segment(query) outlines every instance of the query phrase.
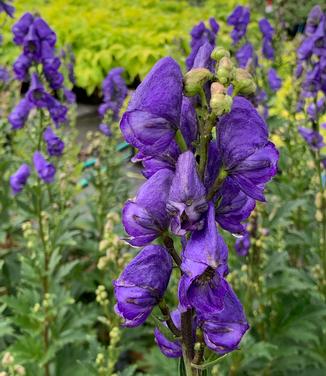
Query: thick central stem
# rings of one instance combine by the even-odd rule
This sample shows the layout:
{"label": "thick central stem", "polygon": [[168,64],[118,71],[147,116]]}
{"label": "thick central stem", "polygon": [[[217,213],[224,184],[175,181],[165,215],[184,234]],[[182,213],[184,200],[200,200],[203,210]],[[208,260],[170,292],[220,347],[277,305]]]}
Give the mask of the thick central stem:
{"label": "thick central stem", "polygon": [[181,326],[182,342],[182,346],[183,358],[185,366],[187,376],[196,376],[196,371],[191,366],[194,355],[193,331],[192,326],[192,310],[188,310],[181,314]]}

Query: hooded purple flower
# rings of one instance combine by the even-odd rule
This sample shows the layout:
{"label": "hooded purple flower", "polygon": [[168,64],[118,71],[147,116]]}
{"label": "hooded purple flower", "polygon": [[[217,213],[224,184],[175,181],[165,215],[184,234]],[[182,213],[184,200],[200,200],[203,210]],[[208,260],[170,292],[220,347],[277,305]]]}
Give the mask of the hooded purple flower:
{"label": "hooded purple flower", "polygon": [[55,156],[59,157],[62,155],[64,148],[64,143],[53,131],[51,127],[47,127],[43,134],[43,138],[45,141],[47,145],[47,151],[50,156]]}
{"label": "hooded purple flower", "polygon": [[316,120],[319,114],[321,114],[325,111],[326,107],[326,97],[323,97],[319,99],[316,104],[314,103],[312,103],[308,106],[307,111],[307,112],[309,116],[312,120]]}
{"label": "hooded purple flower", "polygon": [[254,209],[256,204],[254,199],[248,196],[242,191],[240,190],[239,186],[227,177],[225,181],[214,200],[217,203],[216,208],[216,220],[222,228],[234,234],[243,234],[245,230],[245,225],[241,223],[246,220]]}
{"label": "hooded purple flower", "polygon": [[15,12],[15,8],[11,5],[6,3],[5,1],[1,0],[0,1],[0,13],[4,12],[5,13],[12,18],[13,18],[14,12]]}
{"label": "hooded purple flower", "polygon": [[166,149],[174,137],[180,121],[180,117],[182,98],[183,77],[179,66],[171,57],[166,57],[157,62],[150,72],[136,90],[128,106],[127,112],[124,113],[120,124],[121,130],[126,140],[132,145],[137,148],[143,153],[150,156],[158,155]]}
{"label": "hooded purple flower", "polygon": [[223,303],[223,309],[208,315],[204,314],[199,315],[198,320],[199,325],[202,328],[206,345],[213,351],[222,355],[223,354],[236,350],[244,334],[249,328],[241,303],[230,286],[226,282]]}
{"label": "hooded purple flower", "polygon": [[315,33],[318,26],[323,17],[323,12],[320,6],[319,5],[315,5],[311,10],[308,16],[306,23],[305,30],[305,34],[308,36],[310,36],[314,34]]}
{"label": "hooded purple flower", "polygon": [[246,33],[248,24],[249,24],[250,20],[250,12],[248,8],[241,6],[237,6],[229,16],[227,19],[227,24],[235,27],[231,33],[231,37],[233,40],[233,44],[237,44],[242,38]]}
{"label": "hooded purple flower", "polygon": [[59,72],[59,68],[61,64],[61,62],[59,58],[55,56],[54,47],[50,45],[50,44],[47,40],[43,40],[41,45],[42,49],[41,58],[43,66],[43,72],[50,86],[54,90],[61,89],[64,81],[63,75]]}
{"label": "hooded purple flower", "polygon": [[173,176],[173,172],[167,169],[163,169],[156,172],[149,180],[145,182],[139,190],[135,199],[133,200],[128,200],[123,209],[122,214],[122,222],[127,233],[131,237],[128,241],[131,245],[138,246],[146,245],[155,239],[168,228],[169,222],[169,218],[166,209],[166,204]]}
{"label": "hooded purple flower", "polygon": [[54,165],[46,161],[43,156],[38,150],[34,154],[33,158],[34,166],[40,179],[44,181],[46,183],[52,183],[54,179],[56,171],[56,169]]}
{"label": "hooded purple flower", "polygon": [[268,131],[265,123],[251,103],[243,97],[234,96],[231,112],[220,118],[217,130],[217,136],[218,154],[221,161],[223,171],[234,184],[247,195],[256,200],[264,201],[263,191],[265,183],[269,181],[277,172],[278,152],[273,143],[268,141]]}
{"label": "hooded purple flower", "polygon": [[104,103],[99,109],[100,116],[104,116],[107,111],[110,110],[112,111],[113,120],[117,121],[119,118],[119,113],[121,109],[125,99],[127,97],[128,91],[125,80],[121,76],[124,70],[123,68],[113,68],[104,80],[102,86],[104,98]]}
{"label": "hooded purple flower", "polygon": [[27,94],[26,93],[26,98],[34,105],[39,108],[47,108],[49,105],[51,101],[51,95],[46,92],[44,87],[36,73],[32,74],[31,84]]}
{"label": "hooded purple flower", "polygon": [[22,45],[25,37],[28,32],[29,28],[33,22],[34,18],[32,14],[30,13],[25,13],[14,25],[12,29],[13,34],[14,36],[13,41],[18,45]]}
{"label": "hooded purple flower", "polygon": [[262,52],[264,57],[270,60],[274,60],[275,56],[275,52],[273,46],[272,47],[272,42],[270,39],[264,38],[263,41]]}
{"label": "hooded purple flower", "polygon": [[276,92],[277,91],[281,88],[282,84],[282,82],[280,78],[277,74],[276,70],[272,68],[270,68],[268,72],[268,82],[270,87],[272,91]]}
{"label": "hooded purple flower", "polygon": [[29,69],[32,63],[32,61],[29,57],[24,54],[21,54],[16,60],[13,65],[13,70],[15,74],[17,79],[22,81],[26,79]]}
{"label": "hooded purple flower", "polygon": [[261,32],[262,33],[264,38],[271,40],[273,37],[275,30],[274,32],[274,28],[273,28],[268,20],[264,18],[259,21],[259,28]]}
{"label": "hooded purple flower", "polygon": [[99,128],[100,132],[106,136],[106,137],[110,137],[112,136],[112,132],[110,128],[107,124],[103,123],[102,122],[99,126]]}
{"label": "hooded purple flower", "polygon": [[323,141],[323,136],[319,133],[318,132],[308,128],[303,127],[299,127],[298,129],[300,134],[305,141],[312,150],[317,150],[322,148],[326,145]]}
{"label": "hooded purple flower", "polygon": [[[191,47],[191,52],[186,60],[187,71],[195,67],[195,59],[197,67],[205,67],[211,70],[212,61],[206,52],[210,49],[212,50],[215,46],[216,36],[219,30],[219,26],[214,18],[210,18],[209,22],[211,29],[207,28],[203,22],[201,22],[195,26],[193,28],[190,34],[192,38],[190,45]],[[202,49],[201,52],[199,51],[203,45],[206,45],[205,49]],[[207,61],[205,65],[203,65],[203,61]],[[208,63],[209,67],[206,65]]]}
{"label": "hooded purple flower", "polygon": [[208,206],[205,198],[206,190],[198,175],[195,157],[193,153],[188,151],[181,154],[178,159],[176,167],[176,172],[173,178],[166,209],[171,216],[171,231],[177,235],[184,235],[187,231],[191,231],[202,228],[203,224],[203,215],[207,210]]}
{"label": "hooded purple flower", "polygon": [[195,309],[198,315],[202,313],[211,314],[223,309],[223,304],[226,282],[223,277],[228,273],[227,260],[228,254],[227,247],[217,229],[214,216],[214,206],[211,202],[205,223],[205,227],[201,230],[193,232],[183,251],[181,268],[184,273],[181,278],[179,285],[179,293],[180,309],[184,311],[191,308]]}
{"label": "hooded purple flower", "polygon": [[24,187],[25,186],[30,175],[30,167],[26,164],[22,164],[19,168],[10,178],[10,184],[13,194],[15,195],[21,192]]}
{"label": "hooded purple flower", "polygon": [[29,27],[29,28],[27,33],[23,40],[23,51],[25,55],[29,58],[39,62],[39,61],[41,57],[41,41],[35,30],[34,23]]}
{"label": "hooded purple flower", "polygon": [[244,235],[236,239],[235,245],[235,249],[238,255],[241,256],[247,256],[248,253],[250,248],[251,243],[250,240],[250,235],[248,231],[245,231]]}
{"label": "hooded purple flower", "polygon": [[236,58],[240,67],[245,68],[247,65],[249,61],[254,59],[254,50],[252,45],[250,42],[246,42],[236,53]]}
{"label": "hooded purple flower", "polygon": [[12,125],[12,129],[18,129],[22,128],[25,124],[29,115],[30,111],[33,107],[31,103],[26,99],[22,99],[11,112],[8,117],[8,122]]}
{"label": "hooded purple flower", "polygon": [[76,102],[76,96],[73,91],[70,90],[66,88],[64,88],[64,93],[65,101],[66,99],[67,103],[72,104]]}
{"label": "hooded purple flower", "polygon": [[152,245],[146,247],[129,263],[116,281],[114,281],[114,292],[117,302],[115,309],[116,313],[122,317],[124,321],[124,326],[129,327],[135,327],[144,323],[154,307],[163,296],[169,281],[172,269],[172,259],[165,248],[157,245]]}
{"label": "hooded purple flower", "polygon": [[66,116],[68,111],[67,107],[63,105],[57,100],[51,96],[50,95],[48,106],[48,110],[50,114],[51,118],[56,126],[58,127],[60,123],[65,123],[67,120]]}
{"label": "hooded purple flower", "polygon": [[33,25],[38,36],[40,40],[45,41],[46,41],[50,44],[53,48],[56,42],[56,35],[54,32],[45,21],[41,18],[36,18],[33,24]]}
{"label": "hooded purple flower", "polygon": [[[155,328],[154,333],[155,337],[155,341],[159,347],[161,351],[166,357],[173,358],[177,358],[182,356],[182,350],[180,341],[176,340],[177,341],[172,341],[168,339],[162,334],[158,328]],[[179,310],[174,310],[171,314],[172,321],[173,321],[175,325],[179,330],[181,327],[181,315]]]}

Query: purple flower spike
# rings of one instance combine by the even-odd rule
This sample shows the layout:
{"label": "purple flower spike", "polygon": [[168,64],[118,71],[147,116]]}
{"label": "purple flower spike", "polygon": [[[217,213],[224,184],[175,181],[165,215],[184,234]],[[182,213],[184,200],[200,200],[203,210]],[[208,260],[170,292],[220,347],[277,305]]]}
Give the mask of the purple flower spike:
{"label": "purple flower spike", "polygon": [[127,141],[146,155],[153,156],[162,153],[167,147],[175,136],[180,120],[180,116],[182,100],[182,95],[183,79],[181,70],[178,64],[170,57],[166,57],[157,62],[150,72],[136,90],[132,97],[127,110],[123,116],[120,125],[122,133]]}
{"label": "purple flower spike", "polygon": [[27,99],[37,107],[40,108],[44,108],[48,107],[51,101],[51,95],[46,92],[44,87],[36,73],[32,73],[31,85],[26,95]]}
{"label": "purple flower spike", "polygon": [[315,5],[311,10],[308,16],[306,23],[305,30],[305,34],[308,36],[310,36],[314,34],[317,29],[318,26],[323,17],[323,12],[320,6],[319,5]]}
{"label": "purple flower spike", "polygon": [[268,141],[268,131],[265,123],[251,103],[243,97],[235,97],[233,101],[231,112],[223,116],[220,120],[217,133],[218,152],[222,161],[223,169],[231,180],[248,196],[256,200],[265,201],[263,193],[264,185],[277,173],[278,152],[273,143]]}
{"label": "purple flower spike", "polygon": [[43,156],[38,150],[34,154],[33,158],[34,166],[40,179],[44,181],[46,183],[52,183],[54,179],[56,171],[56,169],[54,165],[46,161]]}
{"label": "purple flower spike", "polygon": [[129,263],[116,281],[114,281],[114,292],[117,302],[115,307],[116,313],[122,317],[124,321],[124,326],[129,327],[135,327],[144,323],[154,307],[163,296],[169,281],[172,269],[172,259],[165,248],[157,245],[152,245],[146,247]]}
{"label": "purple flower spike", "polygon": [[167,204],[167,210],[172,217],[171,222],[171,231],[177,235],[185,235],[186,231],[191,231],[202,228],[204,224],[203,215],[207,210],[208,206],[205,196],[206,194],[206,190],[198,175],[195,157],[193,153],[188,151],[180,155],[177,162],[175,175],[173,179]]}
{"label": "purple flower spike", "polygon": [[271,26],[270,22],[266,19],[261,19],[259,22],[259,28],[261,32],[262,33],[264,38],[266,38],[270,40],[272,39],[275,31],[273,27]]}
{"label": "purple flower spike", "polygon": [[222,228],[234,234],[243,234],[245,230],[245,225],[241,223],[246,220],[254,209],[256,204],[255,200],[245,194],[231,179],[227,178],[214,200],[214,201],[219,203],[216,208],[216,220]]}
{"label": "purple flower spike", "polygon": [[308,128],[303,127],[299,127],[299,132],[303,139],[305,140],[309,147],[313,150],[318,150],[324,147],[326,145],[323,141],[323,136],[319,133],[318,132]]}
{"label": "purple flower spike", "polygon": [[244,334],[249,328],[242,306],[240,302],[230,286],[225,282],[224,308],[220,311],[216,312],[212,315],[201,315],[198,317],[198,321],[203,330],[205,343],[212,350],[222,355],[223,354],[236,350]]}
{"label": "purple flower spike", "polygon": [[241,256],[247,256],[248,253],[251,245],[250,239],[250,235],[248,231],[245,231],[244,235],[237,239],[235,243],[235,249],[238,255]]}
{"label": "purple flower spike", "polygon": [[214,217],[214,205],[210,204],[205,226],[201,231],[195,231],[188,242],[182,255],[182,263],[181,268],[184,273],[180,280],[179,291],[180,308],[182,311],[187,309],[194,308],[198,314],[203,313],[213,313],[223,309],[223,302],[225,286],[226,283],[223,277],[228,273],[227,260],[228,252],[225,244],[217,229]]}
{"label": "purple flower spike", "polygon": [[280,78],[277,74],[276,70],[272,68],[270,68],[268,72],[268,79],[269,85],[272,91],[276,92],[277,91],[281,88],[282,84],[282,82]]}
{"label": "purple flower spike", "polygon": [[28,118],[30,111],[32,108],[32,104],[26,99],[22,99],[11,112],[8,117],[8,122],[12,125],[12,129],[18,129],[22,128],[25,124]]}
{"label": "purple flower spike", "polygon": [[53,131],[51,127],[47,127],[45,131],[44,132],[43,137],[46,142],[47,146],[47,151],[50,156],[55,156],[59,157],[62,155],[64,148],[64,143]]}
{"label": "purple flower spike", "polygon": [[127,233],[131,238],[127,241],[134,246],[142,246],[147,244],[155,239],[168,228],[169,222],[169,218],[166,209],[166,204],[173,176],[173,172],[167,169],[163,169],[156,172],[147,182],[143,184],[134,200],[129,200],[125,205],[122,212],[122,222]]}
{"label": "purple flower spike", "polygon": [[14,18],[14,15],[15,9],[12,5],[8,4],[7,4],[2,0],[0,0],[0,13],[3,12],[7,13],[6,14],[12,18]]}
{"label": "purple flower spike", "polygon": [[26,164],[22,164],[19,168],[10,178],[10,184],[13,194],[15,195],[21,192],[24,187],[25,186],[30,175],[30,167]]}
{"label": "purple flower spike", "polygon": [[[158,328],[155,328],[154,333],[155,337],[155,341],[159,347],[161,351],[166,357],[173,358],[177,358],[182,356],[182,350],[180,341],[177,341],[177,340],[173,342],[165,337],[160,331]],[[181,315],[179,310],[174,310],[176,311],[171,312],[171,317],[176,327],[179,329],[181,328]]]}
{"label": "purple flower spike", "polygon": [[22,45],[24,41],[24,39],[28,32],[29,28],[33,22],[34,18],[32,14],[30,13],[25,13],[20,19],[19,21],[15,23],[12,29],[13,34],[14,36],[13,41],[18,45]]}
{"label": "purple flower spike", "polygon": [[48,105],[47,107],[49,111],[51,118],[58,128],[59,124],[64,123],[68,120],[66,116],[68,111],[67,107],[63,105],[58,101],[54,98],[50,96]]}
{"label": "purple flower spike", "polygon": [[231,33],[231,38],[233,39],[233,43],[236,44],[239,42],[246,33],[248,24],[249,24],[250,18],[250,12],[248,8],[241,6],[237,6],[229,16],[227,19],[227,24],[235,27]]}
{"label": "purple flower spike", "polygon": [[272,41],[266,38],[264,38],[263,41],[262,52],[265,58],[266,58],[270,60],[274,60],[275,56],[275,52],[273,47],[272,45]]}

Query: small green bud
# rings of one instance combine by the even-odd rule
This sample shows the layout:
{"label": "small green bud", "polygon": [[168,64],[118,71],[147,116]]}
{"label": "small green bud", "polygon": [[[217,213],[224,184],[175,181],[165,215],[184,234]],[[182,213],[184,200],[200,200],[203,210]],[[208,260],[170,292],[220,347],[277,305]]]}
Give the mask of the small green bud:
{"label": "small green bud", "polygon": [[193,96],[197,94],[202,90],[205,83],[213,77],[212,73],[207,69],[205,68],[194,68],[185,74],[184,79],[184,92],[186,96]]}
{"label": "small green bud", "polygon": [[231,96],[224,94],[225,90],[224,86],[219,83],[214,82],[211,86],[211,95],[210,106],[212,110],[212,111],[216,116],[220,116],[225,113],[230,112],[232,105],[233,101]]}
{"label": "small green bud", "polygon": [[315,200],[315,204],[317,209],[321,209],[323,205],[323,196],[321,192],[318,192],[316,195]]}
{"label": "small green bud", "polygon": [[218,63],[223,57],[227,57],[230,58],[230,52],[224,48],[222,47],[215,47],[212,52],[211,55],[211,57],[212,59],[217,61]]}
{"label": "small green bud", "polygon": [[234,66],[230,58],[225,56],[223,57],[222,57],[219,63],[217,70],[216,75],[220,83],[224,84],[224,85],[228,83],[233,77]]}
{"label": "small green bud", "polygon": [[239,93],[245,95],[250,95],[256,92],[256,85],[254,81],[252,76],[245,69],[239,68],[237,68],[235,73],[234,88],[234,93]]}

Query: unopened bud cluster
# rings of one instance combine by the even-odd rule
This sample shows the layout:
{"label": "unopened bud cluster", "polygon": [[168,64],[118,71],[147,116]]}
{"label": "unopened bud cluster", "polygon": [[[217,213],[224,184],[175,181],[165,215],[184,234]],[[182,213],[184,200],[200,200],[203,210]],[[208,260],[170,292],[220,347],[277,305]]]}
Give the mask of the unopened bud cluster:
{"label": "unopened bud cluster", "polygon": [[108,306],[109,302],[108,295],[104,285],[99,285],[96,290],[96,301],[102,306]]}
{"label": "unopened bud cluster", "polygon": [[324,218],[323,213],[325,213],[326,209],[326,190],[324,193],[318,192],[315,197],[315,201],[316,211],[315,217],[317,221],[318,222],[322,222]]}
{"label": "unopened bud cluster", "polygon": [[2,358],[1,363],[3,369],[4,370],[0,371],[0,376],[22,376],[26,375],[26,373],[25,369],[22,365],[18,364],[15,363],[15,360],[13,356],[10,352],[5,352]]}

